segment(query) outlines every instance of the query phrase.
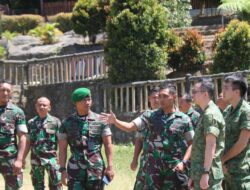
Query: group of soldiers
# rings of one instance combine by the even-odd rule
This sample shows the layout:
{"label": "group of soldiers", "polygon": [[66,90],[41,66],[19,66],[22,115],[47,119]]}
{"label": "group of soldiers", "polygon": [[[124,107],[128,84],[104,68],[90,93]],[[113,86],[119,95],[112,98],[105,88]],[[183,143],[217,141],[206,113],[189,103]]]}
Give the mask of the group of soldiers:
{"label": "group of soldiers", "polygon": [[[45,189],[44,180],[45,169],[48,173],[50,190],[61,190],[63,185],[67,185],[69,190],[104,190],[104,184],[114,178],[112,151],[112,134],[109,125],[113,125],[126,132],[137,131],[136,135],[134,155],[130,166],[133,171],[137,168],[139,155],[141,153],[140,162],[134,190],[195,190],[204,189],[219,190],[223,188],[227,190],[250,190],[250,106],[244,99],[247,89],[247,85],[242,77],[238,75],[225,76],[222,86],[222,93],[216,105],[213,101],[214,85],[211,79],[207,78],[201,79],[193,86],[192,94],[185,94],[178,98],[178,108],[176,104],[177,96],[176,87],[170,83],[162,85],[159,89],[155,88],[149,92],[149,101],[151,109],[147,110],[131,122],[118,120],[113,112],[98,114],[91,111],[92,100],[90,90],[86,88],[79,88],[73,91],[71,98],[76,111],[62,121],[49,114],[51,107],[50,100],[45,97],[37,98],[35,105],[37,115],[26,123],[24,112],[11,102],[12,85],[7,81],[0,81],[0,170],[4,178],[6,190],[18,189],[22,186],[23,178],[22,172],[25,165],[25,160],[30,150],[31,154],[31,178],[34,189],[38,190]],[[106,167],[101,152],[102,145],[104,146],[107,163]],[[71,155],[67,162],[67,148],[69,144]],[[193,106],[193,102],[198,107],[198,111]],[[57,148],[59,144],[59,155],[57,155]]]}

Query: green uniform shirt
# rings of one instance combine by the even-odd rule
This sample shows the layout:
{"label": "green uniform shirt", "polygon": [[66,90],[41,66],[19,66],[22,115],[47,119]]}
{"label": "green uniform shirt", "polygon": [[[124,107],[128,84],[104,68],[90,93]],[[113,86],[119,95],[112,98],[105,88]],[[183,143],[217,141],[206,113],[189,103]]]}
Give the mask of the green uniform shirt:
{"label": "green uniform shirt", "polygon": [[225,129],[225,123],[222,114],[219,109],[214,103],[213,101],[210,101],[208,105],[201,116],[197,124],[194,137],[192,146],[191,163],[191,178],[194,180],[200,180],[202,174],[204,162],[205,150],[205,139],[208,134],[212,134],[217,138],[216,143],[216,149],[214,157],[212,163],[210,171],[211,172],[210,177],[210,179],[222,179],[223,177],[222,167],[221,160],[222,153],[224,149]]}
{"label": "green uniform shirt", "polygon": [[193,125],[194,130],[195,130],[200,116],[200,113],[196,111],[193,107],[190,107],[190,108],[187,113],[187,114],[190,118]]}
{"label": "green uniform shirt", "polygon": [[59,119],[48,114],[46,118],[42,119],[38,116],[35,117],[28,121],[28,129],[29,133],[26,137],[30,140],[31,150],[31,160],[32,164],[38,164],[38,165],[42,164],[42,165],[46,164],[51,160],[49,159],[54,158],[58,155],[56,154],[57,146],[57,136],[61,123]]}
{"label": "green uniform shirt", "polygon": [[[226,129],[225,148],[225,153],[230,150],[235,143],[236,143],[239,138],[240,133],[242,129],[250,130],[250,106],[246,101],[242,99],[234,110],[232,105],[228,106],[224,112],[225,121],[226,125]],[[250,141],[248,141],[248,144],[246,148],[239,154],[235,157],[231,159],[226,162],[226,165],[229,170],[230,173],[233,173],[242,174],[246,172],[250,175]]]}
{"label": "green uniform shirt", "polygon": [[17,145],[16,134],[20,132],[27,133],[27,129],[26,125],[24,112],[18,107],[13,104],[9,102],[5,107],[1,107],[0,110],[0,159],[7,158],[12,158],[16,157],[18,149],[17,150]]}

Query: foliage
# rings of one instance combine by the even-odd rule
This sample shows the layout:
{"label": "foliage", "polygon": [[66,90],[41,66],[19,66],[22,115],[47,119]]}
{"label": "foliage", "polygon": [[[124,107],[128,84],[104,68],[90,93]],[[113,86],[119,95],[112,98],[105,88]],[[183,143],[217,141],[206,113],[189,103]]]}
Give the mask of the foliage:
{"label": "foliage", "polygon": [[73,10],[72,20],[73,24],[73,28],[76,33],[81,34],[85,36],[89,35],[88,36],[93,39],[92,42],[95,42],[95,38],[92,38],[98,33],[103,32],[106,25],[106,19],[108,15],[109,9],[109,0],[78,0]]}
{"label": "foliage", "polygon": [[167,52],[165,51],[167,39],[167,30],[166,13],[164,7],[159,4],[157,0],[146,0],[142,1],[128,0],[115,0],[111,6],[111,11],[109,19],[107,21],[107,30],[108,40],[105,49],[105,56],[107,63],[109,66],[109,78],[112,83],[121,83],[141,80],[158,79],[165,77],[163,73],[167,56]]}
{"label": "foliage", "polygon": [[11,33],[10,31],[6,30],[6,31],[2,33],[2,37],[6,38],[8,40],[12,40],[16,35],[17,37],[17,33],[15,32]]}
{"label": "foliage", "polygon": [[53,16],[48,17],[49,22],[56,23],[58,23],[57,27],[59,27],[57,28],[63,32],[66,32],[72,30],[73,28],[73,23],[71,19],[72,19],[72,13],[59,13]]}
{"label": "foliage", "polygon": [[10,16],[4,15],[2,17],[2,25],[3,31],[7,30],[11,32],[11,33],[14,32],[25,34],[30,30],[35,28],[36,27],[44,21],[43,17],[42,17],[38,15],[14,15]]}
{"label": "foliage", "polygon": [[6,51],[4,47],[0,46],[0,59],[3,59],[5,57],[6,53]]}
{"label": "foliage", "polygon": [[190,12],[189,12],[192,7],[191,8],[190,0],[159,0],[160,3],[166,8],[167,12],[167,16],[168,16],[167,20],[168,20],[169,27],[173,28],[177,27],[181,27],[190,26],[190,25],[192,21],[191,17]]}
{"label": "foliage", "polygon": [[250,20],[250,1],[248,0],[221,0],[222,4],[217,8],[220,10],[224,13],[238,14],[239,18],[245,20]]}
{"label": "foliage", "polygon": [[187,71],[185,70],[190,70],[199,69],[202,64],[204,63],[205,59],[205,53],[203,49],[204,43],[202,35],[201,35],[195,30],[187,30],[182,38],[173,33],[170,35],[172,35],[169,46],[168,50],[169,56],[168,65],[173,69],[178,71],[182,70]]}
{"label": "foliage", "polygon": [[55,23],[51,24],[48,23],[41,25],[37,27],[36,28],[29,31],[29,34],[38,37],[40,37],[44,44],[51,44],[55,42],[56,42],[56,36],[62,34],[62,32],[58,29],[56,27],[57,24]]}
{"label": "foliage", "polygon": [[250,36],[250,25],[246,22],[241,22],[237,20],[232,20],[228,25],[225,30],[225,31],[220,33],[217,40],[218,40],[217,44],[215,48],[214,60],[214,64],[212,70],[212,72],[216,73],[221,72],[231,72],[233,71],[249,69],[250,67],[250,40],[249,42]]}

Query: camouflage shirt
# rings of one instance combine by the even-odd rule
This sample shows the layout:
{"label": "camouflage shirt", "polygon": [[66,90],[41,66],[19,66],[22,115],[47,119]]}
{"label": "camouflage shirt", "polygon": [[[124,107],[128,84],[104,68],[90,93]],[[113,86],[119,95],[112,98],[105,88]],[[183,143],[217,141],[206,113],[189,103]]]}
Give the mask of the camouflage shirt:
{"label": "camouflage shirt", "polygon": [[[143,133],[144,141],[143,146],[144,154],[144,158],[147,164],[148,159],[152,158],[160,161],[157,163],[162,163],[158,166],[166,169],[166,170],[170,169],[172,170],[183,158],[187,148],[187,143],[185,142],[192,140],[194,134],[193,127],[191,121],[189,117],[183,113],[178,111],[171,114],[165,114],[162,109],[158,109],[153,111],[149,110],[145,112],[139,117],[133,121],[137,127],[139,131]],[[146,164],[145,163],[145,167],[153,167]]]}
{"label": "camouflage shirt", "polygon": [[18,150],[17,145],[16,134],[20,132],[25,133],[27,133],[27,129],[26,125],[24,112],[21,109],[10,102],[4,107],[1,107],[0,110],[0,159],[7,158],[13,158],[17,156],[17,152]]}
{"label": "camouflage shirt", "polygon": [[111,135],[111,131],[108,125],[106,125],[99,119],[99,115],[91,111],[86,117],[80,117],[75,113],[70,116],[62,122],[62,126],[59,130],[59,139],[67,139],[68,144],[69,144],[72,155],[71,156],[71,160],[75,161],[79,163],[82,169],[86,169],[92,174],[87,175],[93,178],[91,179],[100,178],[101,172],[104,167],[104,162],[101,155],[102,137]]}
{"label": "camouflage shirt", "polygon": [[190,108],[187,113],[187,114],[190,118],[193,126],[194,127],[194,131],[195,129],[197,124],[200,116],[200,113],[196,111],[193,107],[190,107]]}
{"label": "camouflage shirt", "polygon": [[[224,112],[226,127],[225,149],[225,153],[230,150],[235,143],[236,143],[239,138],[240,133],[242,129],[250,130],[250,106],[246,101],[242,99],[234,110],[232,105],[228,106]],[[238,173],[249,172],[250,166],[250,142],[249,140],[248,144],[244,150],[239,154],[235,157],[227,161],[226,165],[229,170],[230,173]]]}
{"label": "camouflage shirt", "polygon": [[46,118],[42,119],[38,116],[37,116],[33,118],[28,121],[28,129],[29,133],[27,136],[30,141],[31,149],[31,160],[32,164],[41,164],[43,165],[49,162],[49,159],[57,156],[56,152],[57,148],[57,139],[58,131],[61,125],[61,123],[59,119],[48,114]]}
{"label": "camouflage shirt", "polygon": [[210,179],[222,179],[223,177],[222,167],[221,160],[222,153],[224,149],[225,129],[225,123],[222,115],[219,109],[214,103],[213,101],[210,101],[208,105],[204,111],[202,115],[201,115],[196,128],[192,146],[191,163],[191,178],[194,180],[200,180],[202,174],[204,162],[205,150],[206,143],[205,142],[206,135],[211,134],[212,134],[217,137],[216,144],[216,149],[214,157],[212,162],[211,169]]}

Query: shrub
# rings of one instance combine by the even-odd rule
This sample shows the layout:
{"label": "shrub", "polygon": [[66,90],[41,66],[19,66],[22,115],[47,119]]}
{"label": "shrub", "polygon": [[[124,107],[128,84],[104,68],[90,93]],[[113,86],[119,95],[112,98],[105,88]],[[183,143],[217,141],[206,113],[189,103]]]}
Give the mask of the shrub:
{"label": "shrub", "polygon": [[73,24],[73,28],[76,33],[86,36],[88,35],[92,40],[93,44],[95,41],[95,35],[101,32],[103,32],[106,25],[106,19],[108,15],[109,9],[109,0],[78,0],[73,10],[72,20]]}
{"label": "shrub", "polygon": [[106,61],[109,66],[109,78],[112,83],[120,83],[143,80],[158,79],[165,77],[163,74],[167,54],[164,50],[167,41],[167,37],[166,33],[167,29],[166,14],[164,7],[159,4],[157,0],[147,0],[141,1],[127,0],[125,4],[119,0],[115,0],[111,6],[111,13],[109,18],[107,21],[107,30],[108,40],[105,49],[105,55]]}
{"label": "shrub", "polygon": [[15,15],[11,16],[3,15],[2,18],[2,25],[3,31],[7,30],[11,32],[15,32],[25,34],[30,30],[35,28],[36,27],[44,21],[42,16],[36,15]]}
{"label": "shrub", "polygon": [[12,40],[16,35],[17,37],[17,33],[15,32],[12,33],[8,31],[6,31],[2,33],[2,37],[6,38],[8,40]]}
{"label": "shrub", "polygon": [[202,64],[204,63],[205,59],[205,53],[203,49],[204,42],[203,39],[202,35],[201,35],[195,30],[187,30],[182,38],[182,40],[175,36],[171,38],[175,39],[173,45],[170,44],[168,49],[169,53],[169,57],[168,64],[171,68],[178,71],[182,70],[186,71],[190,70],[199,69]]}
{"label": "shrub", "polygon": [[58,23],[57,27],[60,31],[65,32],[72,30],[73,30],[73,23],[71,19],[72,19],[72,13],[61,13],[57,14],[53,16],[48,17],[49,22],[56,23]]}
{"label": "shrub", "polygon": [[62,34],[62,32],[58,29],[56,27],[57,24],[55,23],[51,24],[47,23],[37,27],[36,28],[29,31],[29,34],[38,37],[40,37],[44,44],[51,44],[55,42],[56,42],[56,36]]}
{"label": "shrub", "polygon": [[246,22],[241,22],[237,20],[232,20],[228,25],[225,30],[225,31],[220,33],[217,40],[217,44],[215,48],[214,58],[214,62],[212,67],[212,71],[213,73],[224,72],[229,72],[233,71],[249,69],[250,65],[250,41],[249,43],[250,35],[250,27],[248,23]]}
{"label": "shrub", "polygon": [[3,59],[4,58],[6,54],[6,49],[5,51],[4,47],[0,46],[0,59]]}

